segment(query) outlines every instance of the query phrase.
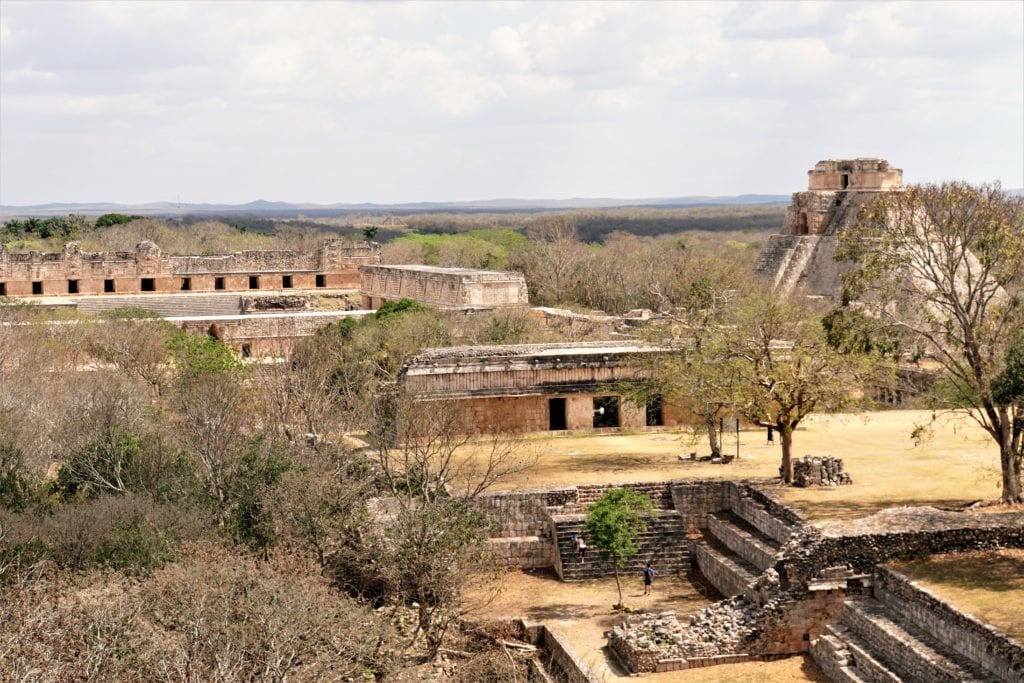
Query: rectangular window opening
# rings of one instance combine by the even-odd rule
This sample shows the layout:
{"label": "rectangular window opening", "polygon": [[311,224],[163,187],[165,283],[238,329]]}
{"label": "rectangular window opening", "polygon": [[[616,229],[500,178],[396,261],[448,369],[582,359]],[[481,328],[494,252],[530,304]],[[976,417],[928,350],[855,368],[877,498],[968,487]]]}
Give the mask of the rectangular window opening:
{"label": "rectangular window opening", "polygon": [[189,291],[192,289],[191,284],[191,278],[185,277],[181,279],[181,283],[180,287],[181,291]]}
{"label": "rectangular window opening", "polygon": [[43,295],[43,283],[40,281],[32,281],[32,295]]}
{"label": "rectangular window opening", "polygon": [[249,276],[248,284],[249,288],[254,290],[259,288],[259,276]]}
{"label": "rectangular window opening", "polygon": [[661,396],[650,396],[646,402],[646,426],[664,426],[663,404],[663,400]]}
{"label": "rectangular window opening", "polygon": [[322,288],[326,287],[325,275],[321,274],[317,274],[315,278],[315,286],[318,288]]}
{"label": "rectangular window opening", "polygon": [[7,296],[7,288],[6,283],[0,282],[0,296]]}
{"label": "rectangular window opening", "polygon": [[552,398],[548,400],[549,416],[549,430],[555,431],[567,429],[566,402],[566,398]]}
{"label": "rectangular window opening", "polygon": [[79,294],[79,284],[78,280],[70,279],[67,282],[67,292],[70,294]]}
{"label": "rectangular window opening", "polygon": [[146,292],[151,292],[155,291],[155,278],[141,278],[141,291]]}
{"label": "rectangular window opening", "polygon": [[225,290],[225,278],[221,277],[215,277],[215,290]]}
{"label": "rectangular window opening", "polygon": [[116,291],[115,286],[115,281],[112,279],[104,279],[104,293],[112,293]]}
{"label": "rectangular window opening", "polygon": [[250,358],[252,354],[251,353],[251,345],[248,343],[243,343],[241,349],[242,354],[243,358]]}
{"label": "rectangular window opening", "polygon": [[593,398],[593,404],[594,411],[593,418],[593,428],[610,428],[619,426],[619,396],[602,396]]}
{"label": "rectangular window opening", "polygon": [[283,275],[282,278],[282,287],[288,289],[293,288],[293,281],[291,275]]}

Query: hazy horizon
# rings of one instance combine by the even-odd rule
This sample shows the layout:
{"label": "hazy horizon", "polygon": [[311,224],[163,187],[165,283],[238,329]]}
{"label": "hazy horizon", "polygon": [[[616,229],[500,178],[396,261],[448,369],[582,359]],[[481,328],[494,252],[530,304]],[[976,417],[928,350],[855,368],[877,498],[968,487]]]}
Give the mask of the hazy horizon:
{"label": "hazy horizon", "polygon": [[908,183],[957,179],[1024,188],[1024,3],[408,3],[37,3],[6,0],[0,6],[0,205],[13,206],[65,203],[150,204],[160,202],[242,204],[260,199],[300,204],[377,204],[483,202],[501,198],[562,200],[572,198],[637,200],[691,196],[784,195],[805,188],[807,171],[820,159],[874,156],[889,159]]}

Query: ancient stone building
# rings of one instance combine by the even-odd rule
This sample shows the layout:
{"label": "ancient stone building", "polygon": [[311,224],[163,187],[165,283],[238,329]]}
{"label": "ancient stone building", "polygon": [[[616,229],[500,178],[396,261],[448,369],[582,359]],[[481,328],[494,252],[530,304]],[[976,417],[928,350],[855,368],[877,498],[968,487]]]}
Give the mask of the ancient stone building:
{"label": "ancient stone building", "polygon": [[770,279],[773,287],[784,294],[794,293],[837,299],[841,296],[841,273],[848,267],[834,259],[838,233],[856,218],[860,209],[875,200],[881,193],[900,190],[902,186],[902,170],[891,167],[885,159],[859,158],[851,160],[827,160],[818,162],[808,174],[808,187],[806,191],[794,193],[781,234],[771,236],[761,253],[754,271]]}
{"label": "ancient stone building", "polygon": [[379,245],[368,243],[351,245],[339,240],[325,240],[316,251],[277,250],[247,251],[221,255],[173,256],[163,254],[155,243],[143,241],[131,252],[84,252],[72,241],[59,253],[11,253],[0,244],[0,295],[17,297],[154,293],[180,293],[197,292],[305,289],[355,289],[359,282],[358,266],[380,262]]}
{"label": "ancient stone building", "polygon": [[400,380],[405,388],[424,400],[456,399],[468,422],[483,433],[579,430],[681,425],[686,421],[687,413],[678,407],[658,401],[638,406],[615,391],[615,383],[636,378],[643,371],[638,356],[659,350],[630,343],[590,342],[574,344],[541,344],[440,348],[427,350],[411,359],[402,370]]}
{"label": "ancient stone building", "polygon": [[440,308],[453,309],[485,309],[506,306],[524,305],[528,303],[527,289],[524,276],[520,273],[457,268],[448,268],[418,265],[368,265],[360,267],[360,291],[364,308],[378,308],[382,303],[407,298]]}

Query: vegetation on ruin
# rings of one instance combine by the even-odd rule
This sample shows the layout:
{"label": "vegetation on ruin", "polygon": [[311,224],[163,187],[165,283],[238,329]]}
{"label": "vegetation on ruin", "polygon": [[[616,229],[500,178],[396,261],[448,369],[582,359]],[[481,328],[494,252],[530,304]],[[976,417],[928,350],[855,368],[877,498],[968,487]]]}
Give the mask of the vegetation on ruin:
{"label": "vegetation on ruin", "polygon": [[956,182],[914,187],[884,195],[864,215],[856,228],[843,234],[837,257],[855,261],[859,266],[847,276],[847,300],[855,301],[905,339],[905,347],[918,349],[943,370],[932,399],[936,410],[960,410],[974,418],[999,446],[1002,484],[1001,501],[1012,504],[1024,502],[1021,475],[1024,446],[1024,406],[1013,375],[1019,372],[1015,346],[1024,323],[1024,198],[1011,196],[997,185],[972,186]]}
{"label": "vegetation on ruin", "polygon": [[613,488],[605,492],[600,498],[587,508],[584,532],[588,544],[594,547],[601,559],[611,563],[613,567],[620,607],[624,605],[620,577],[620,573],[630,559],[635,556],[639,549],[637,543],[638,537],[647,530],[646,516],[652,512],[653,506],[651,499],[628,488]]}

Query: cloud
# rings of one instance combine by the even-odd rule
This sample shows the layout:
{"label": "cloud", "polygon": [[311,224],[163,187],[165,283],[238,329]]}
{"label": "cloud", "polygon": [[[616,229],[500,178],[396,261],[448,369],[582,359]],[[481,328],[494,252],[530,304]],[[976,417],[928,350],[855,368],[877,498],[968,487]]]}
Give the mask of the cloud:
{"label": "cloud", "polygon": [[[1024,4],[693,2],[680,3],[183,3],[179,2],[37,3],[6,0],[0,9],[0,201],[6,203],[75,199],[162,200],[169,185],[208,201],[246,201],[260,195],[315,201],[385,201],[509,196],[626,195],[638,196],[791,191],[803,183],[803,170],[836,149],[884,155],[907,169],[926,164],[932,177],[1003,178],[1008,185],[1023,186]],[[106,172],[83,183],[99,162]],[[772,165],[784,167],[779,173],[757,170]]]}

